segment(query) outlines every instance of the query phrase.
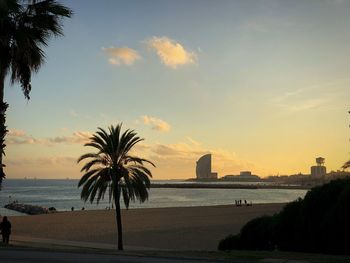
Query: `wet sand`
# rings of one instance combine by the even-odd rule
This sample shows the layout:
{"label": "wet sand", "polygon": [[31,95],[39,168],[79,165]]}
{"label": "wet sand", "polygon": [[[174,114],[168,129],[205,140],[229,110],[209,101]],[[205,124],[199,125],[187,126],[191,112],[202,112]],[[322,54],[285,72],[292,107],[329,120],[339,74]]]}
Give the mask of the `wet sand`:
{"label": "wet sand", "polygon": [[[242,226],[251,219],[264,215],[271,215],[280,211],[284,204],[257,204],[252,206],[237,207],[233,206],[218,206],[171,208],[154,208],[123,210],[122,214],[124,245],[131,247],[140,247],[152,249],[191,250],[216,250],[219,240],[230,234],[237,234]],[[14,216],[9,218],[13,227],[13,238],[24,237],[29,240],[37,238],[109,244],[116,244],[115,210],[91,210],[87,211],[63,212],[54,214],[30,216]]]}

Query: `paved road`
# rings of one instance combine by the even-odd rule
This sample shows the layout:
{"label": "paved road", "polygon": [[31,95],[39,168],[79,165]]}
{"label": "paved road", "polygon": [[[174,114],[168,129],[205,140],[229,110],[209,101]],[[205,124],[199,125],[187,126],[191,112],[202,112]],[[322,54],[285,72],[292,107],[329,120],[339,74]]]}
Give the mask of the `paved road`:
{"label": "paved road", "polygon": [[221,262],[219,261],[210,261],[190,259],[159,258],[155,257],[134,256],[114,255],[90,254],[73,253],[61,252],[50,252],[32,251],[10,250],[4,250],[0,252],[0,263],[62,263],[75,263],[79,262],[86,263],[92,263],[96,262],[101,263],[181,263],[193,263],[206,262],[204,263]]}

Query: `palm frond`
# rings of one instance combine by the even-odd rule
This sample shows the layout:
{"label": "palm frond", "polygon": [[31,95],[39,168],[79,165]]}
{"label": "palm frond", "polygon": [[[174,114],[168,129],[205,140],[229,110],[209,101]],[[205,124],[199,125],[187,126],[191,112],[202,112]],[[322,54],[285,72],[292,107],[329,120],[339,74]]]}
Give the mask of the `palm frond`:
{"label": "palm frond", "polygon": [[81,194],[81,198],[86,202],[88,200],[92,203],[94,200],[99,190],[99,195],[97,199],[97,204],[103,196],[105,192],[107,189],[108,184],[111,182],[110,171],[109,169],[105,168],[106,169],[101,169],[97,171],[94,175],[90,175],[87,180],[85,180]]}
{"label": "palm frond", "polygon": [[94,159],[88,162],[82,167],[80,171],[82,172],[85,171],[89,171],[90,168],[97,165],[102,166],[106,165],[108,162],[104,157],[103,159],[103,155],[102,157]]}
{"label": "palm frond", "polygon": [[95,148],[99,150],[101,151],[99,152],[103,152],[104,148],[103,150],[103,146],[101,146],[101,145],[97,143],[92,141],[92,138],[90,138],[91,142],[84,144],[84,146],[87,146]]}
{"label": "palm frond", "polygon": [[133,156],[127,155],[124,159],[126,164],[128,164],[130,162],[136,163],[142,165],[144,164],[142,163],[147,163],[153,166],[154,167],[156,167],[154,163],[146,159]]}
{"label": "palm frond", "polygon": [[87,172],[82,176],[78,183],[78,187],[82,186],[88,179],[94,175],[99,171],[101,170],[98,168],[96,169],[94,169]]}
{"label": "palm frond", "polygon": [[347,161],[347,163],[346,161],[342,167],[343,169],[347,169],[350,168],[350,160]]}
{"label": "palm frond", "polygon": [[99,175],[95,174],[92,176],[88,177],[86,181],[82,184],[81,199],[85,202],[89,199],[91,192],[92,189],[91,189],[96,180],[97,180],[98,176]]}
{"label": "palm frond", "polygon": [[129,168],[128,169],[132,171],[132,174],[134,174],[134,172],[138,174],[139,175],[144,174],[148,179],[148,177],[152,178],[152,174],[150,170],[146,167],[142,165],[131,165],[127,167]]}
{"label": "palm frond", "polygon": [[78,158],[77,163],[78,163],[85,159],[90,158],[99,158],[100,156],[99,154],[93,153],[89,153],[85,154],[81,156]]}

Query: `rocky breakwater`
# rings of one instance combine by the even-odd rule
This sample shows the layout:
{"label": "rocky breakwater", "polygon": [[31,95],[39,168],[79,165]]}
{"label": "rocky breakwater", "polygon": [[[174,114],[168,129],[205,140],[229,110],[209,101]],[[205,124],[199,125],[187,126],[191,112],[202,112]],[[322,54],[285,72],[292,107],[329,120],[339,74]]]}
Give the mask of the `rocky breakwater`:
{"label": "rocky breakwater", "polygon": [[4,206],[5,208],[23,213],[27,214],[32,215],[46,214],[56,212],[56,209],[52,207],[51,207],[48,209],[44,207],[26,204],[22,204],[17,202],[13,202]]}

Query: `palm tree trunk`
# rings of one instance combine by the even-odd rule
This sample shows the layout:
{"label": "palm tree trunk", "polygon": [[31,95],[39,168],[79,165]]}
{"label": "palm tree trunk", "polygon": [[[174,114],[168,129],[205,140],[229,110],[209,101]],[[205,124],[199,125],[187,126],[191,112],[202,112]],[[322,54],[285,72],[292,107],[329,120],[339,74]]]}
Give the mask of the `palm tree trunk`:
{"label": "palm tree trunk", "polygon": [[4,100],[4,94],[5,70],[1,69],[0,70],[0,188],[1,186],[2,181],[5,177],[4,169],[3,159],[3,155],[5,155],[5,138],[7,131],[5,124],[6,116],[6,111],[8,107],[8,105]]}
{"label": "palm tree trunk", "polygon": [[118,250],[123,250],[123,246],[122,227],[121,215],[120,202],[120,197],[121,193],[120,188],[118,182],[115,187],[114,193],[115,201],[116,217],[117,227],[118,243]]}

